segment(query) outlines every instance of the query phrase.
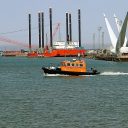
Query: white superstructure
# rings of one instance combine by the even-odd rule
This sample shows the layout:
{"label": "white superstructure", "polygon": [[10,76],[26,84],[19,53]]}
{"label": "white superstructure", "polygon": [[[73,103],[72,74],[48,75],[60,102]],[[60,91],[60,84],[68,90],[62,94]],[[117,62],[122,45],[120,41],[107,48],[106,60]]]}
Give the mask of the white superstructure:
{"label": "white superstructure", "polygon": [[57,42],[53,42],[53,48],[56,49],[70,49],[79,47],[79,42],[73,41],[74,42],[69,42],[69,44],[65,43],[67,42],[61,41],[55,41]]}
{"label": "white superstructure", "polygon": [[[114,16],[115,22],[119,33],[121,31],[122,23],[122,22],[114,13]],[[126,47],[127,43],[127,39],[125,35],[125,40],[123,46],[124,47]]]}
{"label": "white superstructure", "polygon": [[116,46],[117,38],[114,32],[113,31],[111,26],[108,20],[109,19],[107,19],[105,14],[103,14],[104,16],[105,21],[108,31],[110,38],[113,48],[117,47]]}
{"label": "white superstructure", "polygon": [[[118,40],[117,38],[113,31],[109,22],[104,13],[104,16],[106,24],[109,34],[110,38],[112,43],[113,49],[111,49],[112,52],[117,53],[128,53],[128,47],[126,47],[126,42],[125,42],[126,40],[125,37],[126,39],[125,34],[126,36],[126,31],[128,19],[128,14],[127,14],[123,23],[121,26],[117,25],[119,33]],[[116,25],[118,23],[118,19],[114,19],[116,20]]]}

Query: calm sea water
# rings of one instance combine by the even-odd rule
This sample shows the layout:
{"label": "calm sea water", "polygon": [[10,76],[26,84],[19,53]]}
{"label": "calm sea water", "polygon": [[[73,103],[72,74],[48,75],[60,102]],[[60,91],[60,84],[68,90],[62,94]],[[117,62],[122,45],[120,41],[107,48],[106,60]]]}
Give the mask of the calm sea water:
{"label": "calm sea water", "polygon": [[58,63],[66,58],[38,58],[32,59],[23,57],[8,57],[0,57],[0,128],[104,128],[128,128],[128,62],[111,62],[95,60],[86,60],[88,66],[97,68],[101,73],[101,75],[93,76],[81,76],[77,77],[69,76],[44,76],[43,72],[40,67],[48,65],[51,63],[59,64]]}

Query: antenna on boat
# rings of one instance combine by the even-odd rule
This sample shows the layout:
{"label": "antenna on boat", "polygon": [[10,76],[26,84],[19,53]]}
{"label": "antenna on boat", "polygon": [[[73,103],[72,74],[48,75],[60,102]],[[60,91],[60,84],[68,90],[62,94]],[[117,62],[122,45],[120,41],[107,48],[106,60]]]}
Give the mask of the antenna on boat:
{"label": "antenna on boat", "polygon": [[81,56],[79,52],[78,54],[78,60],[79,58],[79,61]]}

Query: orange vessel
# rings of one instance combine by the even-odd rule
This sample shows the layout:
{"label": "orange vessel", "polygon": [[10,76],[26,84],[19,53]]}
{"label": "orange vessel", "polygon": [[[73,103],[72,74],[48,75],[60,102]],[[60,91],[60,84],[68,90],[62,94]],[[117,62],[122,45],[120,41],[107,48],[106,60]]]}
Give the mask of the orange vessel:
{"label": "orange vessel", "polygon": [[[49,47],[49,49],[47,45],[46,46],[47,48],[44,48],[45,44],[44,46],[44,14],[42,13],[38,13],[38,17],[39,31],[39,52],[32,52],[28,53],[28,57],[58,57],[73,56],[77,56],[78,54],[85,55],[85,49],[82,48],[81,41],[81,22],[80,9],[78,9],[78,24],[79,32],[78,36],[79,38],[78,42],[73,41],[72,38],[72,29],[71,14],[67,13],[66,14],[66,41],[61,41],[53,42],[53,38],[60,25],[61,24],[58,24],[53,34],[52,31],[52,8],[49,8],[49,13],[50,29],[50,42]],[[29,14],[29,46],[31,52],[31,17]],[[41,41],[42,39],[42,47],[41,45]],[[41,34],[42,34],[42,38],[41,39]],[[42,51],[41,53],[41,49],[43,49]],[[48,43],[47,40],[46,43]],[[41,27],[42,25],[42,28]],[[42,32],[41,31],[42,29]]]}
{"label": "orange vessel", "polygon": [[75,49],[54,49],[51,51],[47,50],[46,49],[44,53],[33,52],[29,53],[28,52],[28,57],[63,57],[67,56],[68,57],[77,56],[79,54],[83,55],[84,57],[85,53],[85,49],[79,49],[73,48]]}
{"label": "orange vessel", "polygon": [[84,73],[88,70],[86,68],[86,64],[83,60],[79,60],[73,59],[73,61],[64,61],[62,62],[60,67],[61,71],[75,72],[84,72]]}
{"label": "orange vessel", "polygon": [[57,75],[77,75],[75,76],[82,75],[96,75],[101,73],[99,72],[95,69],[91,68],[90,70],[87,70],[85,61],[84,60],[80,60],[80,58],[78,59],[74,59],[71,61],[66,60],[61,62],[60,66],[56,67],[54,66],[46,67],[42,67],[42,71],[43,70],[45,75],[49,75],[47,74],[54,75],[52,74]]}

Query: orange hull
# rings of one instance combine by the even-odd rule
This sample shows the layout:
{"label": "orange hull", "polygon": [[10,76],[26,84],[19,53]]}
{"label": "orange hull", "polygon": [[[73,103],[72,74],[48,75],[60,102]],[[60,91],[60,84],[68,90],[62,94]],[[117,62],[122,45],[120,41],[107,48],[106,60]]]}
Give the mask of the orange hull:
{"label": "orange hull", "polygon": [[33,53],[28,53],[28,57],[58,57],[73,56],[78,56],[78,53],[82,55],[85,55],[85,49],[54,49],[56,50],[52,50],[51,52],[47,50],[43,53],[31,52]]}

